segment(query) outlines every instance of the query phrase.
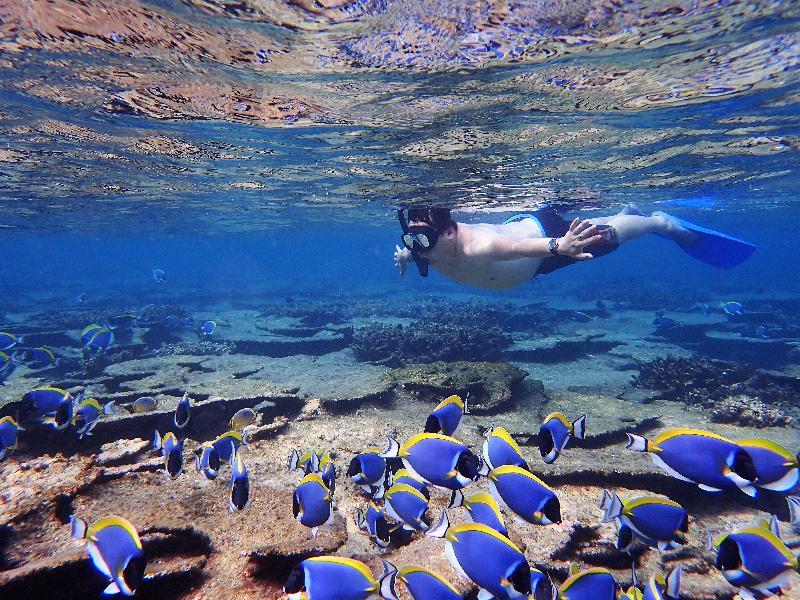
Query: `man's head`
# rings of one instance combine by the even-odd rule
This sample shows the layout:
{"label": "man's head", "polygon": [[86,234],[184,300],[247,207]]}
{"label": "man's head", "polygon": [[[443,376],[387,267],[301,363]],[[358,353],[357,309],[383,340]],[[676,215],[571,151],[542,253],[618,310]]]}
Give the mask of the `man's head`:
{"label": "man's head", "polygon": [[424,208],[409,208],[408,213],[408,227],[403,236],[403,243],[410,250],[415,251],[427,259],[436,258],[436,254],[441,253],[433,251],[436,247],[450,246],[455,240],[457,225],[450,216],[450,209],[437,207],[428,207]]}

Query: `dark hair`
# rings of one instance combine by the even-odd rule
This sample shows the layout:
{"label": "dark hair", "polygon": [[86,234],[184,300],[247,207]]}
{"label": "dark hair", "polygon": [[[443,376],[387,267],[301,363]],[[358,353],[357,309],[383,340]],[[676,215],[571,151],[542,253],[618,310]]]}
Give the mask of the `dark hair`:
{"label": "dark hair", "polygon": [[457,228],[457,224],[451,217],[451,212],[449,208],[439,207],[426,207],[422,208],[409,208],[408,213],[408,221],[423,221],[430,224],[440,233],[451,227]]}

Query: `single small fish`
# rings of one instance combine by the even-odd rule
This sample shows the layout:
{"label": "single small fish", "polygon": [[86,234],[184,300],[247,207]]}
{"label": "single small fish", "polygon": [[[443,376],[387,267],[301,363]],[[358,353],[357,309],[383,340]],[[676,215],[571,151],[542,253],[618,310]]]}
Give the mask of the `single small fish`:
{"label": "single small fish", "polygon": [[101,415],[112,415],[114,412],[114,400],[102,405],[92,397],[81,402],[74,411],[73,424],[76,428],[80,440],[85,436],[89,436],[96,425]]}
{"label": "single small fish", "polygon": [[74,404],[71,396],[66,395],[58,404],[54,413],[43,418],[42,423],[49,425],[58,430],[63,430],[67,428],[72,421],[74,414]]}
{"label": "single small fish", "polygon": [[131,330],[136,323],[137,323],[138,315],[124,314],[112,317],[109,319],[106,325],[109,329],[122,332]]}
{"label": "single small fish", "polygon": [[210,337],[214,333],[216,329],[216,322],[211,320],[207,320],[202,322],[198,328],[198,335],[202,338]]}
{"label": "single small fish", "polygon": [[40,415],[43,415],[55,413],[64,398],[72,398],[69,392],[59,388],[47,386],[45,387],[37,388],[28,392],[23,395],[23,400],[31,403],[36,412]]}
{"label": "single small fish", "polygon": [[546,463],[552,464],[566,448],[572,438],[579,439],[585,439],[586,427],[586,414],[572,423],[564,414],[556,412],[546,416],[540,428],[538,438],[540,454]]}
{"label": "single small fish", "polygon": [[630,552],[634,538],[662,551],[679,547],[687,542],[686,534],[688,530],[688,512],[678,504],[668,499],[650,496],[636,497],[623,502],[616,493],[605,491],[600,507],[604,512],[602,522],[616,521],[618,526],[618,537],[617,548],[625,552]]}
{"label": "single small fish", "polygon": [[173,330],[178,328],[182,324],[178,316],[172,315],[168,315],[164,317],[163,322],[165,328]]}
{"label": "single small fish", "polygon": [[115,516],[105,517],[100,519],[87,528],[87,523],[81,519],[73,516],[71,520],[71,536],[76,539],[86,539],[86,543],[88,554],[95,569],[107,578],[110,582],[103,592],[106,595],[122,594],[126,596],[133,596],[144,578],[146,561],[138,533],[131,523],[122,517]]}
{"label": "single small fish", "polygon": [[87,345],[89,341],[96,332],[104,328],[101,324],[94,323],[87,326],[82,330],[80,338],[82,345]]}
{"label": "single small fish", "polygon": [[762,339],[770,339],[770,334],[769,336],[767,327],[762,325],[762,326],[757,327],[756,332],[756,336]]}
{"label": "single small fish", "polygon": [[729,316],[739,316],[744,314],[744,307],[741,303],[733,301],[728,301],[720,304],[720,306],[725,314]]}
{"label": "single small fish", "polygon": [[86,303],[88,300],[88,295],[85,291],[77,296],[76,295],[75,302],[78,304]]}
{"label": "single small fish", "polygon": [[362,509],[356,509],[355,521],[359,529],[366,532],[379,548],[386,548],[391,544],[390,527],[388,522],[382,510],[371,501],[366,510]]}
{"label": "single small fish", "polygon": [[677,321],[669,317],[662,316],[654,319],[653,324],[660,330],[665,330],[675,328],[680,324]]}
{"label": "single small fish", "polygon": [[466,523],[451,527],[445,511],[438,523],[426,531],[426,537],[445,539],[446,556],[455,570],[470,580],[481,589],[479,597],[542,599],[552,590],[552,585],[546,575],[530,567],[525,556],[513,542],[490,527],[476,523]]}
{"label": "single small fish", "polygon": [[161,451],[164,461],[166,475],[171,479],[175,479],[183,472],[183,443],[179,441],[173,433],[169,431],[162,439],[157,429],[154,434],[153,445],[154,451]]}
{"label": "single small fish", "polygon": [[102,353],[108,350],[114,342],[114,335],[113,331],[102,326],[100,329],[94,330],[92,334],[84,345],[85,349],[99,353]]}
{"label": "single small fish", "polygon": [[489,493],[482,492],[478,492],[466,499],[462,490],[452,490],[448,508],[463,507],[468,511],[471,521],[477,523],[485,525],[497,531],[508,538],[508,531],[501,512],[496,502]]}
{"label": "single small fish", "polygon": [[17,449],[18,439],[18,432],[24,430],[12,416],[7,416],[0,419],[0,462],[2,462],[10,456]]}
{"label": "single small fish", "polygon": [[711,307],[706,303],[702,303],[701,306],[701,310],[704,315],[705,316],[709,316],[711,313]]}
{"label": "single small fish", "polygon": [[595,567],[578,572],[576,568],[571,570],[571,576],[560,586],[557,595],[552,596],[564,600],[616,600],[620,591],[619,586],[610,571],[601,567]]}
{"label": "single small fish", "polygon": [[16,364],[12,357],[8,357],[10,356],[4,352],[0,351],[0,385],[4,385],[6,380],[12,375],[16,368]]}
{"label": "single small fish", "polygon": [[425,428],[425,433],[439,433],[449,436],[453,436],[461,423],[464,414],[470,414],[466,401],[462,401],[458,395],[451,395],[437,405],[426,421]]}
{"label": "single small fish", "polygon": [[4,332],[0,332],[0,350],[4,351],[9,350],[18,344],[23,344],[23,338],[10,333]]}
{"label": "single small fish", "polygon": [[560,502],[555,492],[537,477],[525,469],[511,465],[505,465],[491,471],[488,475],[489,483],[492,495],[498,503],[505,506],[523,520],[531,524],[548,525],[561,522],[561,515]]}
{"label": "single small fish", "polygon": [[752,459],[757,476],[754,483],[757,487],[782,492],[789,492],[800,482],[800,457],[794,455],[786,448],[769,440],[757,438],[738,441],[738,445],[746,450]]}
{"label": "single small fish", "polygon": [[653,462],[672,476],[680,480],[694,483],[704,491],[717,492],[728,489],[739,489],[750,496],[756,496],[756,491],[752,484],[758,476],[753,459],[745,449],[732,441],[712,433],[700,430],[678,428],[668,430],[660,434],[651,441],[641,436],[628,433],[629,442],[626,447],[635,451],[650,453]]}
{"label": "single small fish", "polygon": [[593,321],[594,317],[583,312],[575,311],[570,316],[571,320],[581,323],[587,323]]}
{"label": "single small fish", "polygon": [[196,450],[195,463],[196,470],[207,480],[212,480],[217,478],[221,464],[219,454],[216,449],[212,444],[206,444]]}
{"label": "single small fish", "polygon": [[29,349],[21,349],[16,351],[11,355],[14,362],[18,364],[23,364],[27,367],[33,369],[41,369],[53,366],[58,366],[61,362],[50,348],[44,347],[38,347]]}
{"label": "single small fish", "polygon": [[423,433],[412,437],[402,446],[393,438],[389,436],[387,447],[381,455],[385,458],[401,458],[406,469],[416,477],[429,484],[448,489],[460,489],[477,480],[483,468],[482,461],[465,445],[454,438],[438,434]]}
{"label": "single small fish", "polygon": [[249,477],[244,463],[239,452],[236,451],[232,460],[232,470],[230,486],[230,494],[228,508],[229,512],[235,512],[243,510],[249,501]]}
{"label": "single small fish", "polygon": [[255,424],[257,416],[256,412],[250,408],[243,408],[235,413],[230,420],[229,425],[229,430],[241,430],[248,426]]}
{"label": "single small fish", "polygon": [[386,471],[387,467],[385,458],[381,457],[381,449],[372,449],[357,455],[351,460],[346,474],[355,484],[359,486],[372,497],[383,497],[384,484]]}
{"label": "single small fish", "polygon": [[304,477],[295,490],[293,497],[293,514],[295,519],[303,525],[311,528],[311,536],[315,538],[319,527],[332,523],[334,517],[332,499],[330,491],[317,473],[310,473]]}
{"label": "single small fish", "polygon": [[505,465],[514,465],[525,469],[529,468],[528,464],[522,455],[521,449],[505,428],[492,426],[485,430],[483,434],[485,438],[482,451],[483,458],[489,469],[493,469]]}
{"label": "single small fish", "polygon": [[137,414],[149,412],[156,410],[158,405],[157,400],[153,397],[149,396],[145,396],[139,398],[133,402],[131,406],[132,412]]}
{"label": "single small fish", "polygon": [[240,433],[236,431],[228,431],[214,439],[211,443],[219,455],[221,462],[228,462],[232,461],[234,456],[239,450],[241,446],[247,447],[247,442],[245,437]]}
{"label": "single small fish", "polygon": [[387,515],[396,521],[403,523],[404,528],[419,531],[424,531],[428,529],[428,525],[423,521],[428,508],[428,499],[416,489],[406,484],[394,484],[385,494],[385,504]]}
{"label": "single small fish", "polygon": [[790,572],[800,570],[798,559],[779,537],[777,520],[774,516],[771,521],[761,521],[757,525],[743,528],[721,536],[714,541],[710,539],[708,550],[715,553],[715,565],[731,585],[751,594],[758,593],[758,597],[782,595],[782,587],[787,586]]}
{"label": "single small fish", "polygon": [[397,589],[397,581],[402,582],[413,600],[461,600],[462,596],[452,585],[439,575],[421,567],[413,566],[408,566],[399,570],[391,563],[384,561],[384,565],[386,573],[381,579],[381,597],[390,600],[399,600]]}
{"label": "single small fish", "polygon": [[152,274],[154,279],[157,283],[165,283],[167,279],[165,271],[163,269],[154,267],[152,270]]}
{"label": "single small fish", "polygon": [[679,566],[671,571],[666,578],[659,573],[652,575],[644,589],[642,600],[679,600],[680,590],[680,581],[682,573],[682,566]]}
{"label": "single small fish", "polygon": [[368,566],[358,560],[335,556],[320,556],[304,560],[292,569],[283,588],[284,592],[289,595],[289,600],[364,600],[377,597],[380,586],[379,582],[374,578]]}
{"label": "single small fish", "polygon": [[188,392],[187,390],[177,404],[173,421],[175,426],[179,429],[185,428],[188,424],[190,420],[190,400],[188,396]]}

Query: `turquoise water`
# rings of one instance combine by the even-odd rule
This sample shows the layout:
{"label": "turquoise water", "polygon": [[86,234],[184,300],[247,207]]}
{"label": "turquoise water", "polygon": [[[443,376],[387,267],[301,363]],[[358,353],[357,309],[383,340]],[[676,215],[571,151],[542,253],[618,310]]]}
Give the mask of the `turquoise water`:
{"label": "turquoise water", "polygon": [[[626,430],[653,437],[668,428],[699,428],[733,439],[768,438],[797,455],[800,408],[800,263],[796,258],[800,171],[800,8],[797,2],[507,2],[187,0],[45,1],[0,5],[0,330],[22,338],[8,352],[15,369],[0,372],[0,417],[19,416],[24,428],[14,453],[0,462],[0,597],[96,597],[105,586],[65,527],[72,513],[91,521],[113,512],[132,520],[145,541],[149,577],[138,598],[278,598],[294,563],[319,553],[358,558],[379,574],[379,557],[435,569],[471,598],[475,591],[422,536],[383,553],[355,528],[351,514],[369,501],[345,475],[353,456],[396,435],[401,443],[419,431],[433,407],[451,393],[470,394],[479,408],[458,433],[478,455],[488,426],[506,426],[537,473],[561,494],[564,522],[544,529],[512,523],[528,562],[562,584],[571,564],[608,568],[620,584],[629,582],[632,561],[644,579],[682,563],[686,570],[685,599],[733,599],[736,592],[702,554],[707,530],[717,534],[776,513],[796,550],[785,497],[799,489],[761,491],[754,501],[731,489],[715,497],[674,479],[624,448]],[[611,215],[632,202],[647,214],[659,210],[749,241],[758,247],[750,259],[729,271],[698,262],[668,240],[645,235],[611,254],[496,292],[458,285],[436,272],[399,276],[392,257],[401,235],[396,209],[447,205],[461,224],[494,223],[550,205],[569,219]],[[619,553],[611,524],[600,525],[594,507],[608,488],[672,497],[692,514],[688,551]],[[296,477],[284,468],[293,447],[331,450],[338,472],[337,521],[314,542],[290,514]],[[195,472],[192,452],[225,431],[236,406],[256,409],[252,448],[243,455],[251,478],[252,504],[241,513],[227,514],[228,474],[208,483]],[[48,384],[116,406],[85,439],[43,424],[25,393]],[[185,472],[173,481],[148,451],[154,430],[168,431],[183,390],[192,397],[193,425],[186,431]],[[540,461],[535,434],[548,412],[588,417],[588,438],[553,466]],[[133,324],[100,352],[81,343],[82,329],[127,315]],[[22,349],[51,348],[58,364],[27,364]],[[128,413],[140,395],[157,398],[154,413]],[[447,505],[447,494],[435,489],[429,522]],[[496,376],[506,404],[491,405]],[[675,327],[658,327],[658,310],[675,320]],[[742,314],[726,314],[725,302],[742,303]],[[496,372],[525,374],[513,385]],[[213,321],[210,335],[197,327]]]}

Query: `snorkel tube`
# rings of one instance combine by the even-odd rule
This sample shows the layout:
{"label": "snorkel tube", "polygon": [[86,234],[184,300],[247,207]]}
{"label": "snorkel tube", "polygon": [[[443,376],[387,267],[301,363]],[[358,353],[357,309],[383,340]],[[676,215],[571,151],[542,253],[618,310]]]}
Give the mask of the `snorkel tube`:
{"label": "snorkel tube", "polygon": [[[427,259],[419,255],[416,249],[416,242],[410,251],[415,264],[419,272],[422,277],[427,277],[428,275],[429,264]],[[398,220],[401,226],[404,235],[409,232],[408,223],[404,210],[405,209],[398,209],[397,212]]]}

